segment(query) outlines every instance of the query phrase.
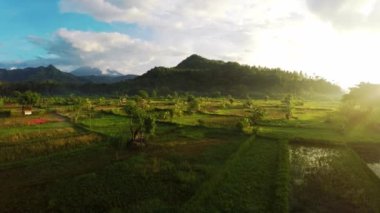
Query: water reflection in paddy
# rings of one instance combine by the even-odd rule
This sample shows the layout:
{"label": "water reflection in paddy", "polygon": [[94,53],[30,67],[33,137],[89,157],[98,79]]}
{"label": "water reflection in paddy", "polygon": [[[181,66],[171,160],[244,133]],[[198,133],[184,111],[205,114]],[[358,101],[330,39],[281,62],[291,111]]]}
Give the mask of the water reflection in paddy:
{"label": "water reflection in paddy", "polygon": [[378,179],[367,169],[363,163],[351,150],[344,146],[311,146],[306,143],[302,144],[290,144],[290,173],[291,177],[290,208],[291,212],[376,212],[380,207],[380,191]]}
{"label": "water reflection in paddy", "polygon": [[380,162],[378,163],[369,163],[367,164],[370,169],[380,178]]}
{"label": "water reflection in paddy", "polygon": [[310,146],[292,145],[290,151],[291,173],[292,179],[296,185],[300,185],[300,184],[304,183],[305,179],[310,176],[313,176],[321,172],[327,172],[333,170],[331,165],[334,160],[339,154],[339,149],[330,148],[314,147]]}

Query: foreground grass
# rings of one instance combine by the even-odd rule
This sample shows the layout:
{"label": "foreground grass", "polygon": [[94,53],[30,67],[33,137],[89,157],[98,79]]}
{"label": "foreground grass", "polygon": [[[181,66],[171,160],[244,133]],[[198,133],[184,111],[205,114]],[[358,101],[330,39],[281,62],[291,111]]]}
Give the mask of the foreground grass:
{"label": "foreground grass", "polygon": [[184,207],[185,211],[196,212],[217,212],[224,211],[231,212],[235,211],[242,212],[287,212],[287,204],[287,157],[285,145],[277,141],[251,138],[242,144],[239,149],[227,162],[223,170],[203,185],[201,190],[196,193],[195,195]]}
{"label": "foreground grass", "polygon": [[207,180],[224,167],[224,163],[232,153],[237,150],[242,141],[246,141],[246,136],[215,129],[207,129],[196,127],[175,127],[165,128],[162,132],[171,130],[176,135],[182,137],[160,139],[153,141],[151,145],[142,151],[120,151],[118,159],[116,161],[113,149],[101,143],[92,145],[76,152],[72,151],[36,160],[27,160],[11,165],[0,167],[0,180],[3,184],[0,189],[7,192],[0,195],[0,204],[3,212],[43,211],[48,212],[101,212],[116,211],[141,212],[161,210],[166,211],[179,211],[181,205],[191,198],[200,188],[203,182]]}

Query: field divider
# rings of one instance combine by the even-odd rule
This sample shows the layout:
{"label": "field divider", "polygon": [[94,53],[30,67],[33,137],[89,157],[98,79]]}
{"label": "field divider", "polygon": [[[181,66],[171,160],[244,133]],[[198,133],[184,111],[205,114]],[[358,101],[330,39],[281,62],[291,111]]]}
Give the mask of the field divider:
{"label": "field divider", "polygon": [[[103,138],[109,138],[109,135],[107,135],[103,133],[96,131],[92,130],[84,125],[79,123],[76,123],[72,122],[70,118],[64,115],[59,113],[54,113],[57,115],[63,118],[69,123],[76,129],[84,132],[88,134],[89,133],[97,134]],[[123,115],[119,115],[117,116],[121,116]]]}
{"label": "field divider", "polygon": [[204,200],[215,188],[217,188],[220,183],[223,182],[224,176],[228,174],[228,168],[233,166],[238,160],[240,155],[244,154],[248,149],[249,148],[251,143],[255,142],[255,136],[252,136],[249,138],[240,145],[237,151],[236,151],[232,154],[230,156],[227,160],[223,168],[221,168],[219,172],[218,172],[214,175],[200,187],[201,191],[196,193],[183,207],[183,209],[187,212],[195,212],[199,210],[193,209],[196,205],[193,205],[196,203],[200,201],[200,200]]}
{"label": "field divider", "polygon": [[275,184],[274,199],[273,199],[275,203],[273,206],[273,212],[289,212],[289,203],[290,181],[290,164],[289,147],[288,145],[289,141],[285,140],[281,140],[277,142],[280,142],[279,146],[277,160],[277,167]]}

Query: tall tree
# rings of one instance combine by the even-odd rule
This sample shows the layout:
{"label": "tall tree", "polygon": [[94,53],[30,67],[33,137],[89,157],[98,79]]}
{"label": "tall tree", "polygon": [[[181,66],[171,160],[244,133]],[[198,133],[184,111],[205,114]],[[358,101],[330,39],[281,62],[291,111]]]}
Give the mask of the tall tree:
{"label": "tall tree", "polygon": [[125,110],[126,112],[130,117],[131,118],[129,126],[131,137],[129,141],[130,143],[145,144],[146,142],[146,135],[150,136],[154,135],[156,127],[156,118],[152,115],[148,113],[144,110],[138,107],[128,105],[130,106],[126,106]]}
{"label": "tall tree", "polygon": [[16,98],[17,98],[17,102],[21,105],[23,110],[26,108],[32,110],[32,107],[37,104],[40,99],[40,94],[31,91],[27,91],[23,93],[17,92],[15,92]]}
{"label": "tall tree", "polygon": [[293,114],[293,106],[292,99],[293,99],[291,95],[287,95],[283,100],[282,103],[283,101],[284,106],[285,118],[289,121]]}

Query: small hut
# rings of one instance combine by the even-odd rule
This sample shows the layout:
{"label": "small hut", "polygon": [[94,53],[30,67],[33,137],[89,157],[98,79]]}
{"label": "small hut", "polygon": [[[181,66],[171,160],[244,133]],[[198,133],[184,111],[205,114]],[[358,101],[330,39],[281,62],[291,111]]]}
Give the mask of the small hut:
{"label": "small hut", "polygon": [[30,106],[23,106],[22,109],[22,114],[26,116],[31,115],[32,115],[32,107]]}

